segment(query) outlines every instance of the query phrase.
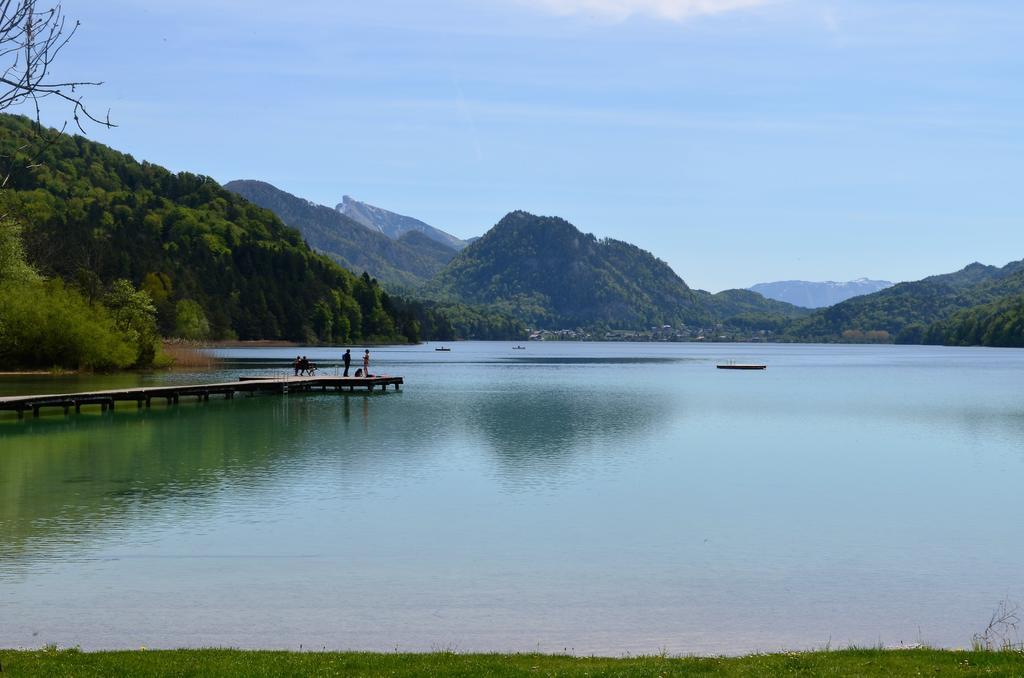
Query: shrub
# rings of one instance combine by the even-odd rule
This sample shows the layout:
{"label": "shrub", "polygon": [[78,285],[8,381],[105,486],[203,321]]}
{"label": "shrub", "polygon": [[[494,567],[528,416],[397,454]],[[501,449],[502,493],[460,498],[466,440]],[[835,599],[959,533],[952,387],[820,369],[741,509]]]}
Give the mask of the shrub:
{"label": "shrub", "polygon": [[128,367],[136,364],[139,357],[138,347],[117,326],[109,311],[101,305],[89,302],[77,291],[67,287],[59,279],[42,282],[9,282],[0,284],[0,366],[9,368],[44,367],[105,370]]}

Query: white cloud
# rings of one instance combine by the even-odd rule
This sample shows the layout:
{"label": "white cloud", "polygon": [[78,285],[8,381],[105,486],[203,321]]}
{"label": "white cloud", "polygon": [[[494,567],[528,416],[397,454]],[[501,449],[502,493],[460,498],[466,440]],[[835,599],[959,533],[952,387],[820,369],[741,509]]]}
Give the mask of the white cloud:
{"label": "white cloud", "polygon": [[667,20],[680,21],[697,16],[722,13],[766,4],[770,0],[520,0],[523,2],[560,15],[589,14],[615,20],[623,20],[635,15],[645,15]]}

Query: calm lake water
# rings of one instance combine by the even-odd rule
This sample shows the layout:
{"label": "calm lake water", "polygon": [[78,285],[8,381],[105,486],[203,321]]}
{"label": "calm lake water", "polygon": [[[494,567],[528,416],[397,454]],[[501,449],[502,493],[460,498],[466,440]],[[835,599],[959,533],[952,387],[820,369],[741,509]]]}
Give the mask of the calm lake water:
{"label": "calm lake water", "polygon": [[[1002,599],[1024,602],[1024,350],[857,346],[531,343],[521,352],[508,343],[468,342],[441,354],[429,346],[374,349],[374,371],[406,376],[404,391],[369,395],[302,394],[192,403],[19,421],[0,416],[0,647],[58,644],[95,648],[205,646],[393,650],[531,650],[585,653],[723,653],[860,644],[966,646]],[[218,372],[101,378],[0,377],[0,392],[48,392],[133,383],[229,380],[241,374],[278,373],[295,349],[221,350],[233,363]],[[727,360],[767,362],[765,372],[721,372],[713,364]],[[322,362],[339,357],[340,350],[304,349]]]}

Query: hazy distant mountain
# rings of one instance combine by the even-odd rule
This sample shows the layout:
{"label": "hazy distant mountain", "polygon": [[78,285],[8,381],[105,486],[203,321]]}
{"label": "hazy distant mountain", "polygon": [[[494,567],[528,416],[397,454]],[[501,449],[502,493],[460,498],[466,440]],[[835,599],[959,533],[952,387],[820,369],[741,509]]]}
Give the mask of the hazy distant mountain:
{"label": "hazy distant mountain", "polygon": [[854,297],[873,293],[892,286],[893,282],[861,278],[847,282],[815,282],[794,280],[755,284],[749,289],[768,298],[808,308],[818,308],[830,306]]}
{"label": "hazy distant mountain", "polygon": [[357,273],[365,271],[391,288],[412,288],[420,285],[435,275],[455,254],[456,250],[419,231],[408,231],[394,240],[378,230],[372,229],[338,211],[295,196],[262,181],[237,180],[226,183],[224,187],[257,205],[273,212],[286,224],[298,230],[312,247],[326,254],[343,266]]}
{"label": "hazy distant mountain", "polygon": [[463,250],[442,270],[428,288],[435,293],[468,302],[496,305],[535,327],[556,328],[606,326],[612,328],[633,329],[666,324],[706,326],[733,315],[744,315],[749,327],[756,325],[755,315],[773,315],[774,319],[803,316],[810,312],[743,290],[733,290],[714,295],[690,288],[666,263],[632,244],[582,233],[567,221],[554,217],[541,217],[520,211],[510,213],[483,236]]}
{"label": "hazy distant mountain", "polygon": [[419,232],[436,241],[456,250],[462,250],[469,242],[465,241],[412,217],[401,215],[354,199],[346,195],[335,209],[339,212],[373,230],[379,231],[390,238],[397,240],[405,234],[412,232]]}
{"label": "hazy distant mountain", "polygon": [[998,304],[1009,298],[1024,294],[1024,261],[1015,261],[1001,268],[973,263],[957,272],[933,276],[917,281],[900,283],[872,294],[855,297],[830,307],[821,309],[804,319],[795,322],[789,331],[794,340],[862,340],[865,333],[876,333],[866,338],[880,341],[893,340],[904,343],[921,343],[927,339],[929,326],[949,318],[960,311],[981,305]]}

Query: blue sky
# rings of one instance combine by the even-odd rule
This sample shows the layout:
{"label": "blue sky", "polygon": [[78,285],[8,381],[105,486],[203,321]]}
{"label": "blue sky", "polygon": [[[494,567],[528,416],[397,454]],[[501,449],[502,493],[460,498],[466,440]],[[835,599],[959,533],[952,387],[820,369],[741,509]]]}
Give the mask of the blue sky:
{"label": "blue sky", "polygon": [[[87,93],[93,110],[109,109],[118,129],[89,128],[90,137],[172,169],[205,173],[222,182],[237,178],[263,179],[295,194],[332,206],[345,194],[418,218],[463,237],[481,234],[513,208],[564,217],[585,231],[631,241],[665,259],[691,286],[715,290],[780,279],[843,280],[863,276],[903,281],[957,269],[974,260],[1000,265],[1024,256],[1024,2],[928,0],[474,0],[339,2],[248,0],[64,0],[65,12],[83,23],[56,70],[59,76],[103,79],[106,84]],[[44,121],[59,125],[63,111],[50,109]]]}

